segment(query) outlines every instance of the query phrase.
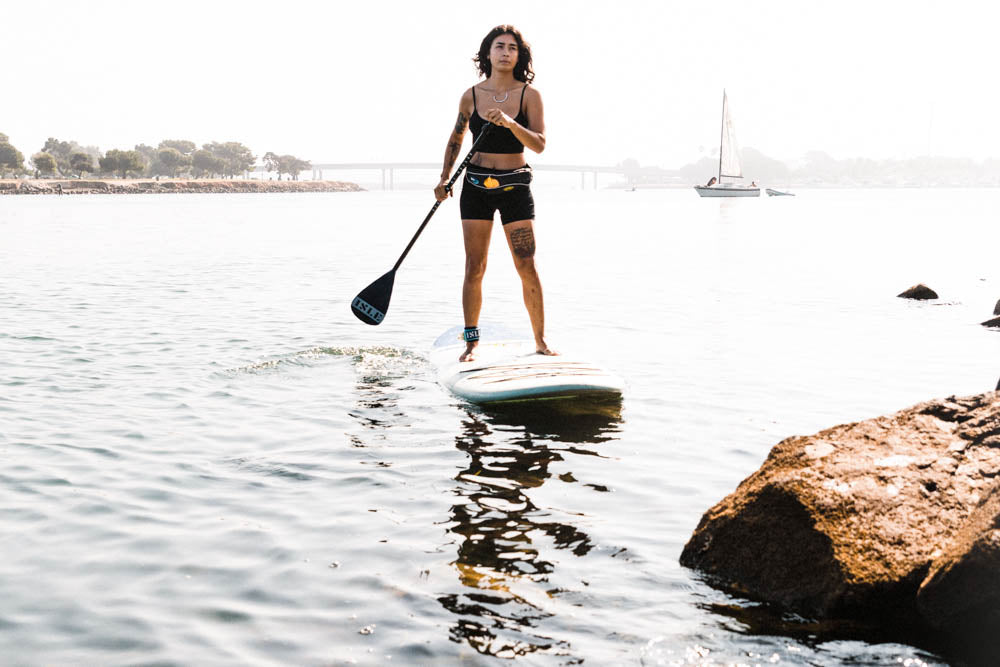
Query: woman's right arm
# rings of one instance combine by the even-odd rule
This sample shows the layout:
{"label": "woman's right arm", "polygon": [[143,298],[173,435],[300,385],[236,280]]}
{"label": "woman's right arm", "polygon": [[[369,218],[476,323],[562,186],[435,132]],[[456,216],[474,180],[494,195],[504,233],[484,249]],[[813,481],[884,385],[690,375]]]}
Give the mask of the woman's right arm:
{"label": "woman's right arm", "polygon": [[441,201],[452,194],[445,188],[459,154],[468,125],[473,105],[471,90],[470,88],[462,96],[458,115],[446,147],[440,181],[434,189],[436,200]]}

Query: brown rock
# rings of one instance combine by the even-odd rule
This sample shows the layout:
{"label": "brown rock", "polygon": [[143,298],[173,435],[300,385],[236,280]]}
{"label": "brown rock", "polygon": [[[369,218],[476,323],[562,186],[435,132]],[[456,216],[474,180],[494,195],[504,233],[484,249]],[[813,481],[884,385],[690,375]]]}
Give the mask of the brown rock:
{"label": "brown rock", "polygon": [[996,317],[981,323],[982,326],[994,328],[1000,328],[1000,317]]}
{"label": "brown rock", "polygon": [[92,181],[76,180],[74,181],[68,181],[63,183],[64,188],[68,190],[97,191],[107,191],[109,187],[108,183],[103,181]]}
{"label": "brown rock", "polygon": [[929,300],[938,298],[938,294],[933,290],[922,283],[912,286],[903,292],[897,295],[898,297],[919,300]]}
{"label": "brown rock", "polygon": [[891,612],[893,620],[918,619],[916,592],[942,545],[948,544],[967,519],[984,490],[984,478],[1000,474],[1000,394],[994,393],[926,402],[889,416],[838,426],[807,437],[791,437],[774,446],[763,466],[705,515],[682,552],[681,564],[700,570],[723,587],[812,616],[870,618]]}
{"label": "brown rock", "polygon": [[39,182],[30,183],[26,181],[22,181],[19,183],[18,194],[39,194],[52,192],[52,190],[46,185]]}
{"label": "brown rock", "polygon": [[917,598],[919,610],[924,618],[934,627],[962,638],[964,644],[973,643],[980,646],[990,646],[994,655],[1000,654],[1000,487],[994,484],[941,554],[933,563],[927,577],[920,587]]}
{"label": "brown rock", "polygon": [[1000,316],[1000,301],[999,299],[995,306],[993,313],[993,315]]}

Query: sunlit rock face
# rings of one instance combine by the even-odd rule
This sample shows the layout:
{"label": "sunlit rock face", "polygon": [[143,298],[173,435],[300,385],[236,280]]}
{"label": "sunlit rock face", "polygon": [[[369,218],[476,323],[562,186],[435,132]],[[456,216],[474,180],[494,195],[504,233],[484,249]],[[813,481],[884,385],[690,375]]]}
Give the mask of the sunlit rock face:
{"label": "sunlit rock face", "polygon": [[938,298],[938,294],[932,289],[922,283],[910,287],[896,296],[903,298],[919,300],[930,300]]}
{"label": "sunlit rock face", "polygon": [[1000,610],[1000,491],[993,488],[1000,469],[1000,393],[993,393],[925,402],[894,414],[835,427],[807,437],[791,437],[774,446],[763,466],[705,515],[682,552],[681,563],[702,572],[722,587],[820,619],[844,617],[927,624],[946,629],[980,602],[963,608],[964,588],[976,588],[978,580],[991,580],[978,600]]}

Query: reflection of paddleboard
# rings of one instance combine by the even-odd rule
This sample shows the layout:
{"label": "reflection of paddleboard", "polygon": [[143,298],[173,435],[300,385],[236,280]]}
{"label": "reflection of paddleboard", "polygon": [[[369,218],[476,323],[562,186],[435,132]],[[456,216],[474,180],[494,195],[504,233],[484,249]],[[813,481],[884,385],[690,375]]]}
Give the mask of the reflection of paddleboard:
{"label": "reflection of paddleboard", "polygon": [[548,356],[537,354],[532,340],[497,327],[481,326],[481,338],[474,361],[461,363],[457,360],[466,347],[462,337],[463,327],[459,326],[444,333],[436,340],[431,356],[432,363],[437,367],[439,381],[456,395],[471,402],[479,404],[576,397],[619,398],[623,389],[623,381],[600,367],[575,357],[566,355]]}

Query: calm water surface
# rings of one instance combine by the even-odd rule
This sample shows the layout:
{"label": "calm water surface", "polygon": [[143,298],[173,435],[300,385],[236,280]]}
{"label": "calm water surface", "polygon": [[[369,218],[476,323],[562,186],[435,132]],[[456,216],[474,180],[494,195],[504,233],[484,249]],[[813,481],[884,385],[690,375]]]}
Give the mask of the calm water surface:
{"label": "calm water surface", "polygon": [[[390,267],[431,204],[426,192],[322,194],[6,197],[0,201],[0,653],[6,664],[499,664],[504,659],[531,665],[839,664],[942,664],[946,659],[902,637],[841,636],[754,615],[752,605],[709,588],[676,561],[703,512],[736,487],[783,437],[889,412],[929,398],[992,390],[1000,373],[1000,335],[980,327],[1000,297],[998,192],[989,190],[800,191],[796,199],[700,200],[693,191],[576,191],[541,187],[537,193],[539,264],[546,291],[551,344],[601,362],[629,380],[621,407],[573,406],[572,412],[484,411],[457,400],[439,387],[425,356],[438,333],[460,322],[461,241],[456,201],[441,209],[401,269],[386,323],[364,327],[348,313],[352,296]],[[498,225],[486,281],[483,320],[526,326],[517,279]],[[907,303],[893,295],[921,281],[942,294],[938,303]]]}

